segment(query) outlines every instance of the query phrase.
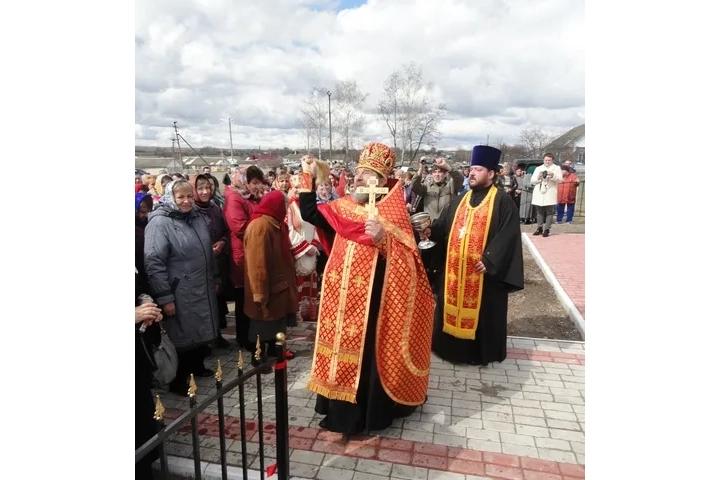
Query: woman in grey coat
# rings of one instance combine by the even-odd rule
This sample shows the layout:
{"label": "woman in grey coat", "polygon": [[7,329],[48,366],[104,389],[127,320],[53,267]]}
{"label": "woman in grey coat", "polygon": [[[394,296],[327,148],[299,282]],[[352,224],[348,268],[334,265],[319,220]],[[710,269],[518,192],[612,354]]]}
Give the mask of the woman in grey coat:
{"label": "woman in grey coat", "polygon": [[169,337],[178,352],[178,371],[175,379],[170,385],[170,391],[182,395],[187,395],[189,375],[210,376],[214,373],[205,367],[203,360],[203,347],[214,341],[219,333],[219,323],[216,294],[221,283],[212,251],[212,243],[206,223],[193,201],[194,193],[191,184],[184,180],[176,180],[167,185],[162,204],[149,215],[145,234],[144,255],[145,265],[154,299],[161,306],[165,318],[164,325]]}

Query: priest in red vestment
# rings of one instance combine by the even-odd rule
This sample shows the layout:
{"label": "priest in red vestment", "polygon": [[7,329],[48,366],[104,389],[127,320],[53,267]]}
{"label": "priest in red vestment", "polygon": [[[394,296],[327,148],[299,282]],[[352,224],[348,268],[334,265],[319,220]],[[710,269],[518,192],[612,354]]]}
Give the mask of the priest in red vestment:
{"label": "priest in red vestment", "polygon": [[319,425],[329,430],[349,435],[388,428],[396,418],[408,415],[425,402],[429,377],[434,299],[407,212],[403,189],[396,180],[388,178],[395,166],[395,155],[392,149],[380,143],[371,143],[362,150],[354,178],[354,190],[348,195],[326,204],[318,204],[314,188],[317,160],[311,157],[302,158],[303,171],[299,196],[302,218],[315,225],[321,242],[329,257],[323,280],[314,355],[308,389],[317,393],[316,412],[326,416]]}

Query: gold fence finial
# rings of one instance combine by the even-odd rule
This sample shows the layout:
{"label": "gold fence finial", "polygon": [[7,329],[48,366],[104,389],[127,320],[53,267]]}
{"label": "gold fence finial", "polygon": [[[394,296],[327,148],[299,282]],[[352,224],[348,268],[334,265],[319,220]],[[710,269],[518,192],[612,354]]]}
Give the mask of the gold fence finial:
{"label": "gold fence finial", "polygon": [[286,335],[282,332],[280,332],[276,334],[276,341],[277,345],[282,345],[284,344],[286,340]]}
{"label": "gold fence finial", "polygon": [[259,361],[261,357],[262,351],[260,337],[258,334],[256,344],[256,349],[254,357],[256,361]]}
{"label": "gold fence finial", "polygon": [[223,373],[220,359],[218,359],[217,362],[217,368],[215,374],[215,378],[217,382],[221,382],[222,380]]}
{"label": "gold fence finial", "polygon": [[193,374],[190,374],[190,379],[189,383],[188,396],[192,398],[193,397],[195,397],[197,390],[197,386]]}
{"label": "gold fence finial", "polygon": [[156,396],[155,408],[154,417],[153,417],[156,421],[160,421],[163,420],[163,415],[165,411],[165,409],[160,399],[159,395]]}
{"label": "gold fence finial", "polygon": [[242,351],[240,351],[238,357],[237,368],[240,370],[242,370],[244,365]]}

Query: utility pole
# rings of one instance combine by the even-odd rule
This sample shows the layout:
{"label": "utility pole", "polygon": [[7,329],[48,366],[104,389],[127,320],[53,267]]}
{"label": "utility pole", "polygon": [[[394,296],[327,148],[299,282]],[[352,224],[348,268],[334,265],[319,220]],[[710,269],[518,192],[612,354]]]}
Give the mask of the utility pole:
{"label": "utility pole", "polygon": [[228,118],[229,132],[230,142],[231,158],[231,162],[234,163],[235,163],[234,159],[233,146],[232,134],[231,123],[231,118]]}
{"label": "utility pole", "polygon": [[328,89],[327,93],[328,97],[328,104],[329,126],[329,162],[332,163],[332,156],[333,152],[332,147],[332,128],[331,105],[331,93]]}
{"label": "utility pole", "polygon": [[486,146],[489,146],[489,139],[490,135],[488,133],[486,141]]}
{"label": "utility pole", "polygon": [[175,146],[176,138],[172,137],[171,139],[172,143],[172,161],[173,169],[175,166],[176,159],[176,155]]}
{"label": "utility pole", "polygon": [[177,125],[177,121],[173,121],[173,126],[174,128],[178,151],[178,156],[180,167],[180,172],[178,173],[182,173],[184,169],[183,164],[179,135]]}

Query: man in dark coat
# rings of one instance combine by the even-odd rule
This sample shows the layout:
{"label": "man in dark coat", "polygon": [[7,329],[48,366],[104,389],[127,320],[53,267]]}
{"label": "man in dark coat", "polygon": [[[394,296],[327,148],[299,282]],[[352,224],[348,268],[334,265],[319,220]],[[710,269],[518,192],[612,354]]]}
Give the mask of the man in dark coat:
{"label": "man in dark coat", "polygon": [[433,352],[445,360],[455,363],[486,365],[491,362],[502,362],[506,357],[508,294],[524,288],[524,279],[521,234],[518,211],[511,196],[493,185],[501,154],[500,150],[487,146],[475,146],[472,152],[469,180],[470,191],[454,198],[423,235],[438,243],[431,251],[433,255],[443,256],[439,300],[436,305],[433,338]]}

